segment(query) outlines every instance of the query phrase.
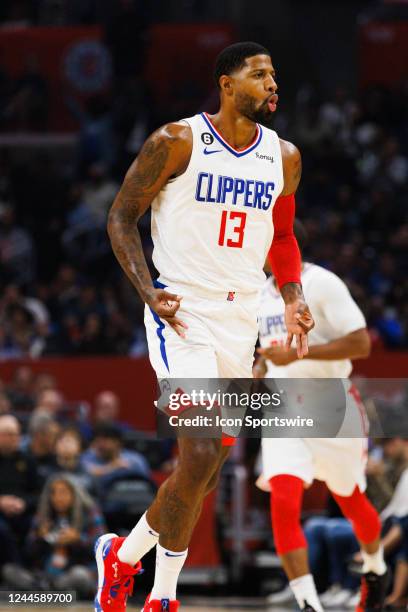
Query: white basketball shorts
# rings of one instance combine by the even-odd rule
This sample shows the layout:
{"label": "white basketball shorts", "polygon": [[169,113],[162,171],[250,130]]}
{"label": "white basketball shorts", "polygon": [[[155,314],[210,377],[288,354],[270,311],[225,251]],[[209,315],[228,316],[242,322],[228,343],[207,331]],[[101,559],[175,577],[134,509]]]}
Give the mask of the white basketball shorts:
{"label": "white basketball shorts", "polygon": [[[258,300],[257,295],[249,297],[226,292],[215,298],[211,296],[185,295],[176,316],[188,325],[185,339],[180,337],[171,327],[147,306],[145,308],[145,322],[150,361],[159,378],[252,378],[252,368],[254,357],[254,350],[258,334],[257,316],[258,308]],[[176,294],[180,292],[168,287],[168,291]]]}
{"label": "white basketball shorts", "polygon": [[262,438],[262,476],[259,480],[258,485],[265,490],[269,490],[269,481],[274,475],[287,474],[299,477],[308,485],[315,479],[324,481],[330,490],[339,495],[344,496],[350,496],[357,484],[361,492],[366,489],[366,478],[365,474],[367,459],[367,425],[364,410],[358,395],[348,394],[347,409],[343,425],[340,431],[340,435],[347,435],[348,424],[353,421],[353,432],[356,433],[356,421],[361,423],[361,437],[311,438]]}

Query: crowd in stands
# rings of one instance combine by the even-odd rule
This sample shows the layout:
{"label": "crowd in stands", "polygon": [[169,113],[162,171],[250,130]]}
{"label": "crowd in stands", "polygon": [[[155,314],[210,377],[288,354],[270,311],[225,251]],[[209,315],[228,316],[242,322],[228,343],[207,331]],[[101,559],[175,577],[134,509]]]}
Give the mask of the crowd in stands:
{"label": "crowd in stands", "polygon": [[160,468],[169,451],[158,442],[152,441],[156,459],[146,451],[146,438],[143,453],[135,449],[134,430],[120,419],[119,398],[111,391],[103,391],[96,396],[91,411],[87,411],[79,404],[66,402],[53,376],[46,373],[35,375],[28,366],[19,366],[9,384],[0,384],[0,537],[2,544],[0,551],[0,582],[16,589],[44,588],[76,590],[79,598],[93,595],[95,580],[93,546],[96,538],[108,530],[129,530],[149,505],[156,488],[151,468]]}
{"label": "crowd in stands", "polygon": [[[172,445],[165,441],[155,441],[144,438],[121,419],[119,398],[110,390],[99,392],[90,408],[79,402],[67,402],[53,376],[45,372],[35,375],[26,365],[16,367],[11,381],[0,383],[0,540],[0,583],[16,589],[51,588],[76,590],[79,598],[91,597],[94,589],[95,569],[93,558],[93,544],[98,535],[108,530],[126,534],[152,501],[156,487],[175,460]],[[396,609],[405,603],[408,595],[408,441],[399,437],[372,441],[368,465],[368,496],[380,513],[383,523],[382,539],[387,562],[392,570],[393,580],[387,602]],[[318,514],[306,515],[305,532],[309,545],[310,562],[326,608],[355,605],[361,567],[359,547],[350,524],[331,500]],[[268,503],[264,509],[255,496],[247,510],[247,520],[256,515],[263,518],[268,549],[271,550]],[[271,596],[270,603],[277,605],[287,601],[287,589]],[[251,499],[255,480],[249,472],[248,494]],[[245,453],[257,450],[250,444]],[[221,538],[219,544],[222,549],[226,545]],[[221,503],[220,511],[225,518]]]}
{"label": "crowd in stands", "polygon": [[[2,147],[0,162],[0,359],[23,356],[113,354],[142,355],[146,353],[142,305],[113,257],[106,232],[106,216],[125,173],[149,132],[161,122],[177,119],[175,107],[180,100],[155,101],[141,71],[146,43],[145,35],[155,7],[135,0],[74,2],[38,0],[2,1],[0,24],[102,24],[103,39],[112,56],[113,76],[111,91],[81,101],[64,95],[61,101],[78,122],[77,145],[71,157],[46,149],[22,155]],[[296,98],[281,104],[273,126],[281,136],[295,143],[302,151],[304,170],[298,197],[298,215],[306,225],[310,238],[304,257],[329,268],[344,278],[364,312],[375,344],[393,348],[408,347],[408,286],[407,275],[408,219],[406,205],[408,193],[408,88],[406,82],[388,89],[379,85],[362,91],[356,96],[340,85],[330,96],[311,85],[300,85]],[[26,56],[23,71],[17,80],[10,77],[0,55],[0,132],[30,132],[46,131],[49,106],[46,78],[35,55]],[[201,105],[188,89],[181,95],[185,116],[204,110],[217,110],[217,91],[204,93]],[[151,259],[150,218],[148,212],[141,220],[140,229],[147,259],[154,275]],[[166,8],[160,4],[160,12],[165,20]]]}
{"label": "crowd in stands", "polygon": [[[63,354],[67,355],[116,354],[140,355],[146,352],[142,307],[136,293],[122,274],[112,254],[106,232],[106,216],[126,169],[152,125],[143,104],[143,96],[135,83],[127,104],[134,110],[125,117],[126,95],[109,107],[94,99],[89,116],[92,127],[81,127],[76,155],[69,163],[45,151],[34,156],[17,157],[3,149],[0,158],[1,175],[0,190],[0,358]],[[395,93],[377,88],[366,92],[354,101],[340,87],[331,99],[318,99],[312,89],[304,87],[299,92],[295,107],[288,111],[283,108],[277,117],[275,127],[282,136],[296,143],[302,150],[304,166],[302,181],[298,196],[298,214],[308,228],[309,240],[304,257],[334,271],[345,280],[366,315],[374,344],[397,348],[408,347],[408,288],[407,273],[408,221],[405,203],[408,195],[408,88]],[[148,212],[141,221],[140,228],[148,262],[151,266],[150,218]],[[103,113],[110,120],[97,121]],[[90,145],[88,131],[94,138]],[[117,144],[106,147],[105,142]]]}

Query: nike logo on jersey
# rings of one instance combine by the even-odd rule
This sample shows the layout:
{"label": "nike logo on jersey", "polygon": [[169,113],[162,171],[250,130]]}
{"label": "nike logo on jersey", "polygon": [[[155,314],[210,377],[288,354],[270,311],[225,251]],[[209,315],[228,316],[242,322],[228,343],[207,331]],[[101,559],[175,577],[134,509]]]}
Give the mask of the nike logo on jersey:
{"label": "nike logo on jersey", "polygon": [[215,153],[221,152],[223,150],[208,150],[206,147],[203,151],[203,152],[205,155],[209,155]]}
{"label": "nike logo on jersey", "polygon": [[184,554],[186,553],[176,554],[172,554],[167,551],[165,553],[166,556],[171,557],[178,557],[186,555]]}

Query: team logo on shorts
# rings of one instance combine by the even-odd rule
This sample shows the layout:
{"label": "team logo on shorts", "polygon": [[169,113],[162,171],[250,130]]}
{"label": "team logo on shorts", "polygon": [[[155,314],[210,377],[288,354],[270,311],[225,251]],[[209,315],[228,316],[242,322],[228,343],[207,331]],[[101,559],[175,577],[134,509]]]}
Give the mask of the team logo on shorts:
{"label": "team logo on shorts", "polygon": [[229,293],[228,291],[227,301],[233,301],[235,297],[235,293],[234,291],[230,291]]}
{"label": "team logo on shorts", "polygon": [[213,143],[214,142],[214,138],[212,134],[208,132],[205,132],[201,134],[201,138],[202,142],[206,145],[209,145]]}
{"label": "team logo on shorts", "polygon": [[169,392],[170,392],[171,388],[170,382],[166,379],[162,379],[160,382],[160,389],[162,393]]}

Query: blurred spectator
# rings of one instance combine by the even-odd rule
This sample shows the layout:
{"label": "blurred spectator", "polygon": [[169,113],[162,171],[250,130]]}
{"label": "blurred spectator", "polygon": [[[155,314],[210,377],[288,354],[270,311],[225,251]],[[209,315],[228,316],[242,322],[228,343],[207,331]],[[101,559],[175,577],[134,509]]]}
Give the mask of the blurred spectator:
{"label": "blurred spectator", "polygon": [[384,455],[396,465],[399,472],[399,477],[393,494],[388,504],[381,512],[381,517],[384,521],[391,517],[402,517],[408,514],[408,440],[400,438],[393,438],[391,439],[384,439],[383,444]]}
{"label": "blurred spectator", "polygon": [[336,518],[318,517],[313,517],[306,522],[304,529],[309,548],[309,557],[312,573],[317,576],[322,572],[323,564],[327,562],[329,588],[320,596],[321,604],[326,607],[340,608],[347,604],[357,588],[360,580],[349,573],[347,564],[353,554],[359,550],[359,545],[354,535],[351,523],[343,517]]}
{"label": "blurred spectator", "polygon": [[14,372],[11,384],[7,388],[7,394],[12,404],[13,409],[21,411],[30,411],[34,406],[33,394],[34,378],[33,370],[27,366],[23,365],[16,368]]}
{"label": "blurred spectator", "polygon": [[32,283],[34,279],[36,270],[35,261],[35,248],[33,242],[32,237],[28,231],[16,223],[14,210],[10,204],[3,204],[0,208],[0,263],[4,268],[3,275],[10,281],[19,285]]}
{"label": "blurred spectator", "polygon": [[[62,473],[50,478],[42,491],[37,510],[27,542],[26,556],[32,568],[42,573],[44,586],[52,589],[77,591],[78,597],[87,598],[94,592],[95,574],[93,551],[93,546],[96,538],[106,532],[104,520],[96,504],[70,475]],[[10,564],[3,573],[9,585],[15,588],[27,587],[31,579],[32,589],[38,580],[38,574],[27,575],[27,570]]]}
{"label": "blurred spectator", "polygon": [[84,323],[82,337],[78,344],[77,350],[78,354],[88,355],[109,354],[114,353],[113,348],[106,336],[101,315],[95,313],[91,313],[87,315]]}
{"label": "blurred spectator", "polygon": [[84,109],[78,100],[72,97],[66,98],[66,104],[74,116],[79,121],[80,127],[80,131],[78,147],[78,169],[80,176],[85,176],[89,167],[93,164],[102,164],[110,170],[112,168],[116,154],[116,139],[112,123],[112,111],[110,101],[105,97],[100,95],[89,98]]}
{"label": "blurred spectator", "polygon": [[109,177],[106,166],[100,162],[89,165],[87,179],[84,186],[84,192],[83,196],[85,204],[93,218],[96,226],[105,229],[107,221],[107,214],[119,189],[119,185]]}
{"label": "blurred spectator", "polygon": [[12,405],[8,396],[2,391],[0,391],[0,416],[11,412]]}
{"label": "blurred spectator", "polygon": [[60,432],[56,441],[55,448],[55,467],[57,471],[62,471],[69,475],[84,489],[89,491],[92,487],[92,479],[90,475],[86,473],[81,463],[82,445],[83,447],[82,438],[78,430],[68,427]]}
{"label": "blurred spectator", "polygon": [[9,561],[18,562],[20,557],[19,547],[28,530],[30,519],[30,513],[35,506],[38,484],[37,473],[35,463],[27,454],[20,450],[21,436],[19,423],[15,417],[10,415],[0,415],[0,534],[2,546],[0,548],[0,564]]}
{"label": "blurred spectator", "polygon": [[82,262],[90,263],[95,261],[100,255],[106,253],[107,245],[107,239],[106,234],[100,220],[88,205],[85,199],[83,186],[79,183],[73,185],[70,191],[69,198],[69,209],[66,220],[66,228],[62,235],[62,241],[66,255],[69,260],[77,265],[81,265]]}
{"label": "blurred spectator", "polygon": [[36,401],[35,413],[44,414],[48,415],[53,418],[57,419],[62,416],[64,405],[64,399],[60,391],[54,388],[45,388],[37,394]]}
{"label": "blurred spectator", "polygon": [[38,397],[42,391],[49,390],[57,390],[57,382],[54,375],[46,372],[42,372],[36,375],[34,386],[34,396]]}
{"label": "blurred spectator", "polygon": [[400,518],[398,525],[401,537],[401,551],[396,565],[393,586],[392,590],[386,600],[387,610],[405,610],[408,603],[408,515]]}
{"label": "blurred spectator", "polygon": [[122,431],[122,433],[127,431],[131,428],[128,424],[119,420],[120,412],[120,399],[114,392],[107,390],[101,392],[95,397],[94,404],[94,416],[93,420],[95,425],[97,428],[101,425],[108,424],[114,425]]}
{"label": "blurred spectator", "polygon": [[105,423],[98,426],[95,429],[93,441],[89,449],[83,453],[81,461],[82,465],[87,473],[92,477],[99,491],[101,491],[117,478],[127,475],[132,476],[139,476],[147,478],[150,476],[150,469],[146,460],[140,453],[124,449],[122,439],[122,434],[119,428],[114,425]]}
{"label": "blurred spectator", "polygon": [[37,57],[31,53],[25,58],[24,71],[16,82],[14,90],[5,112],[8,119],[17,129],[26,130],[40,131],[46,128],[49,114],[48,103],[48,90],[47,83],[43,75],[41,74],[40,65]]}
{"label": "blurred spectator", "polygon": [[60,431],[60,425],[53,417],[46,413],[33,413],[33,415],[30,420],[28,428],[28,437],[26,449],[29,456],[35,461],[41,486],[42,486],[54,470],[55,464],[55,445],[57,437]]}

